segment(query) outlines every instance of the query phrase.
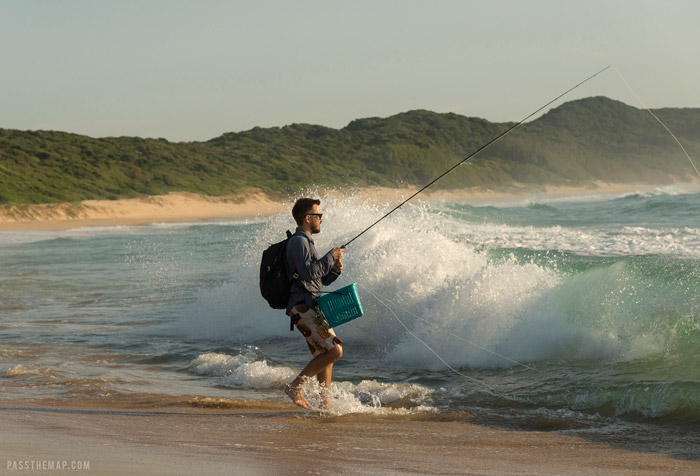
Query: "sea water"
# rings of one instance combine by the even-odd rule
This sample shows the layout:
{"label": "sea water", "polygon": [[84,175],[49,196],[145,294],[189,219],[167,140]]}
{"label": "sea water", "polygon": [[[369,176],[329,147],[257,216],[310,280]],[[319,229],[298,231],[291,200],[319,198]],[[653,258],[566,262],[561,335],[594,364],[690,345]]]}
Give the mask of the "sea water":
{"label": "sea water", "polygon": [[[334,288],[356,282],[366,315],[335,329],[345,344],[345,356],[335,364],[331,414],[368,413],[424,414],[434,418],[461,419],[498,427],[567,432],[622,446],[700,459],[700,194],[697,189],[668,187],[634,194],[556,198],[543,195],[505,203],[411,202],[352,243],[344,254],[345,269]],[[0,384],[3,398],[89,398],[106,402],[225,402],[233,400],[287,402],[283,390],[310,358],[307,347],[282,312],[270,309],[257,291],[261,252],[295,226],[289,213],[268,217],[204,222],[0,233]],[[352,196],[342,198],[322,197],[323,225],[315,240],[320,252],[342,245],[401,201],[373,205]],[[306,391],[313,404],[319,392],[310,384]]]}

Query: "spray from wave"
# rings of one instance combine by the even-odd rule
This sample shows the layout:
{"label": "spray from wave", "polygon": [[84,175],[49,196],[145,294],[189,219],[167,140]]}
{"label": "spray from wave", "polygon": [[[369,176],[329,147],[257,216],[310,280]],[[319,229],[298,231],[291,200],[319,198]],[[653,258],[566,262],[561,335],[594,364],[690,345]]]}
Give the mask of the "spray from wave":
{"label": "spray from wave", "polygon": [[[514,365],[510,361],[449,336],[457,335],[516,361],[529,362],[551,359],[639,359],[668,351],[675,321],[658,328],[658,314],[643,312],[658,306],[660,314],[668,303],[668,295],[658,297],[659,274],[670,294],[677,283],[653,257],[623,260],[562,254],[557,248],[567,239],[548,228],[531,228],[525,240],[518,227],[483,225],[455,218],[445,205],[420,202],[406,206],[351,245],[345,253],[345,268],[337,287],[353,281],[396,304],[395,310],[410,327],[452,366],[468,368],[499,368]],[[186,308],[175,330],[198,338],[227,338],[243,344],[273,338],[290,338],[283,313],[268,308],[257,290],[259,258],[268,242],[279,241],[293,224],[288,214],[278,214],[260,224],[232,230],[231,280],[219,287],[201,291],[196,301]],[[381,303],[360,291],[366,316],[341,329],[347,342],[361,342],[367,351],[382,354],[386,364],[399,368],[441,369],[443,364],[405,332]],[[384,213],[387,207],[369,204],[356,198],[323,198],[324,222],[322,233],[315,237],[320,253],[343,242]],[[605,236],[591,234],[585,247],[617,247]],[[502,252],[514,243],[538,242],[530,247]],[[490,235],[491,241],[474,239],[475,234]],[[676,298],[688,297],[687,286]],[[697,288],[697,268],[691,275]],[[652,271],[660,273],[650,278],[647,274]]]}

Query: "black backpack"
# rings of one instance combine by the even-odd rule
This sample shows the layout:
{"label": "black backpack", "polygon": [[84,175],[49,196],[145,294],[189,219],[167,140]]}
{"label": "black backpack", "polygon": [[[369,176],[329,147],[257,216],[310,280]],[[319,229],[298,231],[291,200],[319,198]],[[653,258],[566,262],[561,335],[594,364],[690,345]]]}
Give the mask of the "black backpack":
{"label": "black backpack", "polygon": [[286,309],[293,280],[289,279],[286,255],[286,249],[289,238],[293,236],[291,232],[287,231],[287,238],[280,242],[270,245],[263,253],[260,268],[260,290],[262,295],[273,309]]}

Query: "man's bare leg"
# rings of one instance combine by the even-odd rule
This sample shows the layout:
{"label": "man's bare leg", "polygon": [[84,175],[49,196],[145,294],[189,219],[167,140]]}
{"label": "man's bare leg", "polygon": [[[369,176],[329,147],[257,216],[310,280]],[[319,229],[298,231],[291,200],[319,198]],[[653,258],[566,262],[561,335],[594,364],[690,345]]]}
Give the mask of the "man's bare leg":
{"label": "man's bare leg", "polygon": [[333,364],[330,364],[320,372],[316,376],[318,382],[321,387],[321,404],[322,408],[328,408],[330,403],[330,390],[332,375]]}
{"label": "man's bare leg", "polygon": [[319,381],[328,388],[330,386],[333,363],[342,357],[343,349],[341,344],[336,344],[333,348],[324,353],[319,355],[311,360],[303,370],[287,388],[285,392],[292,400],[295,404],[303,408],[311,408],[311,406],[305,398],[303,394],[302,387],[306,379],[316,376]]}

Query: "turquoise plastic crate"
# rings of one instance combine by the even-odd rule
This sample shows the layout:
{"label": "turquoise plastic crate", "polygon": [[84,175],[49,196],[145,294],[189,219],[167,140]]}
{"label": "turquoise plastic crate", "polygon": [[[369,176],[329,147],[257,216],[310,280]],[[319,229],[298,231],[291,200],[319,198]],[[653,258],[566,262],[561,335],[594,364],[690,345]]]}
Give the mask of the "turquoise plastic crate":
{"label": "turquoise plastic crate", "polygon": [[362,316],[363,312],[362,306],[356,291],[356,284],[354,283],[349,285],[315,299],[315,302],[318,304],[331,327],[335,327]]}

